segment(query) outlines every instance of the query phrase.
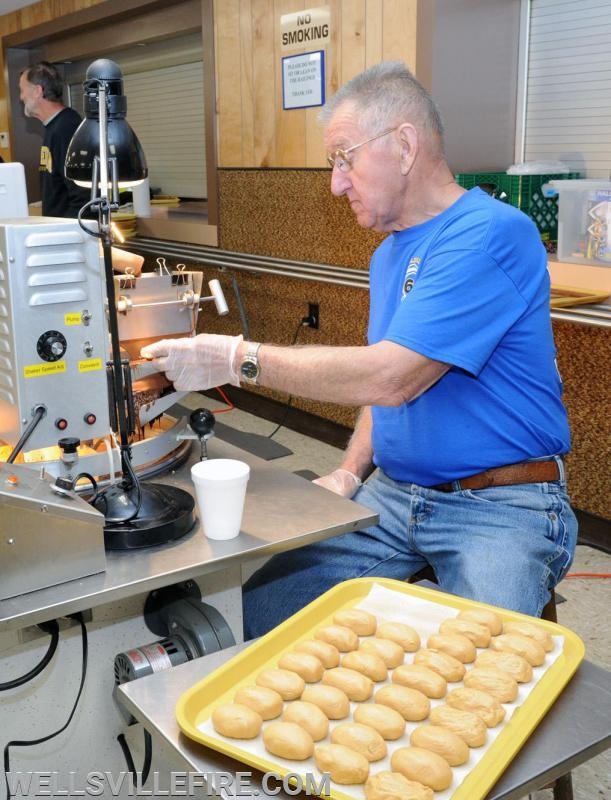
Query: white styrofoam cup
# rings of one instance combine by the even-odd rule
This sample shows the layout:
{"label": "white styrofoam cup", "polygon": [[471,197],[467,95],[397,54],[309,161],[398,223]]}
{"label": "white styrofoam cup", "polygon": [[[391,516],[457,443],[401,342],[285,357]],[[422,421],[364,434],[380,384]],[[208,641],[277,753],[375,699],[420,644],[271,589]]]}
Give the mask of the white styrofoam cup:
{"label": "white styrofoam cup", "polygon": [[191,467],[191,475],[195,490],[198,510],[204,533],[209,539],[226,540],[238,536],[241,526],[247,485],[250,473],[250,466],[242,461],[231,459],[210,459],[198,462]]}

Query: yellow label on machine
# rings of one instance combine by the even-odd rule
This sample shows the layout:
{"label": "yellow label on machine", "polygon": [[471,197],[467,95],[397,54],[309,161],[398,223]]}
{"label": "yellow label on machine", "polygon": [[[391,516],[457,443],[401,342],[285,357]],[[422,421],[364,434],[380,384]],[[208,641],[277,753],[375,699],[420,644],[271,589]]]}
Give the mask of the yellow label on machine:
{"label": "yellow label on machine", "polygon": [[55,362],[24,366],[24,378],[31,378],[57,374],[66,372],[66,363],[64,360]]}
{"label": "yellow label on machine", "polygon": [[69,312],[64,315],[64,324],[69,326],[80,325],[82,322],[82,317],[80,312]]}
{"label": "yellow label on machine", "polygon": [[98,358],[99,359],[91,359],[80,361],[78,363],[78,372],[87,372],[99,370],[103,369],[103,364],[102,360]]}

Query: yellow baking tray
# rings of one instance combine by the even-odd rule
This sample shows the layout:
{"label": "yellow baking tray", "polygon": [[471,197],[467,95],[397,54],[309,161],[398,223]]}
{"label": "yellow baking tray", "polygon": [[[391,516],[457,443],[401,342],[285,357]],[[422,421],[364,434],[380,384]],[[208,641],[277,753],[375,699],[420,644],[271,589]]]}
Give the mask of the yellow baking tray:
{"label": "yellow baking tray", "polygon": [[551,287],[551,294],[550,305],[552,308],[563,307],[568,307],[586,304],[594,304],[602,302],[610,295],[610,291],[600,290],[596,290],[553,284]]}
{"label": "yellow baking tray", "polygon": [[[389,590],[398,594],[397,614],[405,612],[404,621],[419,628],[408,616],[432,603],[431,609],[456,613],[465,608],[487,608],[496,612],[504,621],[515,620],[534,621],[532,617],[465,599],[439,591],[390,579],[374,578],[349,580],[332,589],[248,647],[221,667],[183,693],[176,704],[176,715],[179,726],[186,736],[206,746],[230,756],[263,772],[271,772],[284,777],[300,773],[306,785],[306,772],[313,772],[307,765],[285,761],[267,753],[263,756],[252,751],[248,740],[227,740],[215,734],[209,720],[215,707],[232,701],[236,691],[243,685],[252,684],[260,671],[276,666],[278,659],[300,641],[311,638],[316,630],[331,622],[333,615],[341,609],[363,604],[374,589]],[[537,624],[548,631],[560,645],[554,662],[545,669],[524,701],[500,727],[500,732],[486,748],[485,753],[461,780],[459,784],[434,796],[454,800],[480,800],[484,798],[558,696],[577,668],[585,653],[583,642],[575,633],[553,622],[537,619]],[[336,800],[351,800],[364,797],[363,785],[342,786],[332,783],[330,797]],[[387,742],[389,749],[408,745],[409,741]],[[379,770],[372,764],[370,775]],[[202,729],[208,722],[208,731]]]}

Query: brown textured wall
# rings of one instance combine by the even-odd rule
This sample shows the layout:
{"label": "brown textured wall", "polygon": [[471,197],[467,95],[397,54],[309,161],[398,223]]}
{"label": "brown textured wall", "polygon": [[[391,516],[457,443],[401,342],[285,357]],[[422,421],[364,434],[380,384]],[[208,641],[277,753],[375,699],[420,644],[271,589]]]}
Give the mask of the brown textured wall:
{"label": "brown textured wall", "polygon": [[382,239],[382,235],[360,229],[355,221],[346,198],[335,198],[330,191],[330,170],[258,170],[222,169],[218,171],[220,220],[219,233],[219,246],[223,249],[274,256],[280,258],[332,264],[366,269],[373,250]]}
{"label": "brown textured wall", "polygon": [[569,484],[573,505],[585,511],[607,519],[611,519],[611,385],[609,374],[610,330],[605,328],[554,320],[554,332],[558,353],[558,363],[565,390],[564,399],[568,410],[572,433],[572,451],[567,460]]}

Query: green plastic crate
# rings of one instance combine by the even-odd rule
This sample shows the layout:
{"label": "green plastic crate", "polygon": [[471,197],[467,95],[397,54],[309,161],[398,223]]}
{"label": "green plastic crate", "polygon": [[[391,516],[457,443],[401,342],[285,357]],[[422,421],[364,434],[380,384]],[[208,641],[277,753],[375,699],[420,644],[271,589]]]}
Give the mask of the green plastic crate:
{"label": "green plastic crate", "polygon": [[553,179],[575,179],[580,178],[580,173],[576,172],[564,174],[509,175],[503,172],[483,172],[481,173],[460,173],[454,176],[459,185],[464,188],[469,189],[482,184],[496,187],[497,194],[505,193],[506,197],[500,198],[518,208],[530,216],[537,226],[544,241],[555,241],[557,237],[558,209],[558,198],[546,198],[540,190],[543,185]]}

